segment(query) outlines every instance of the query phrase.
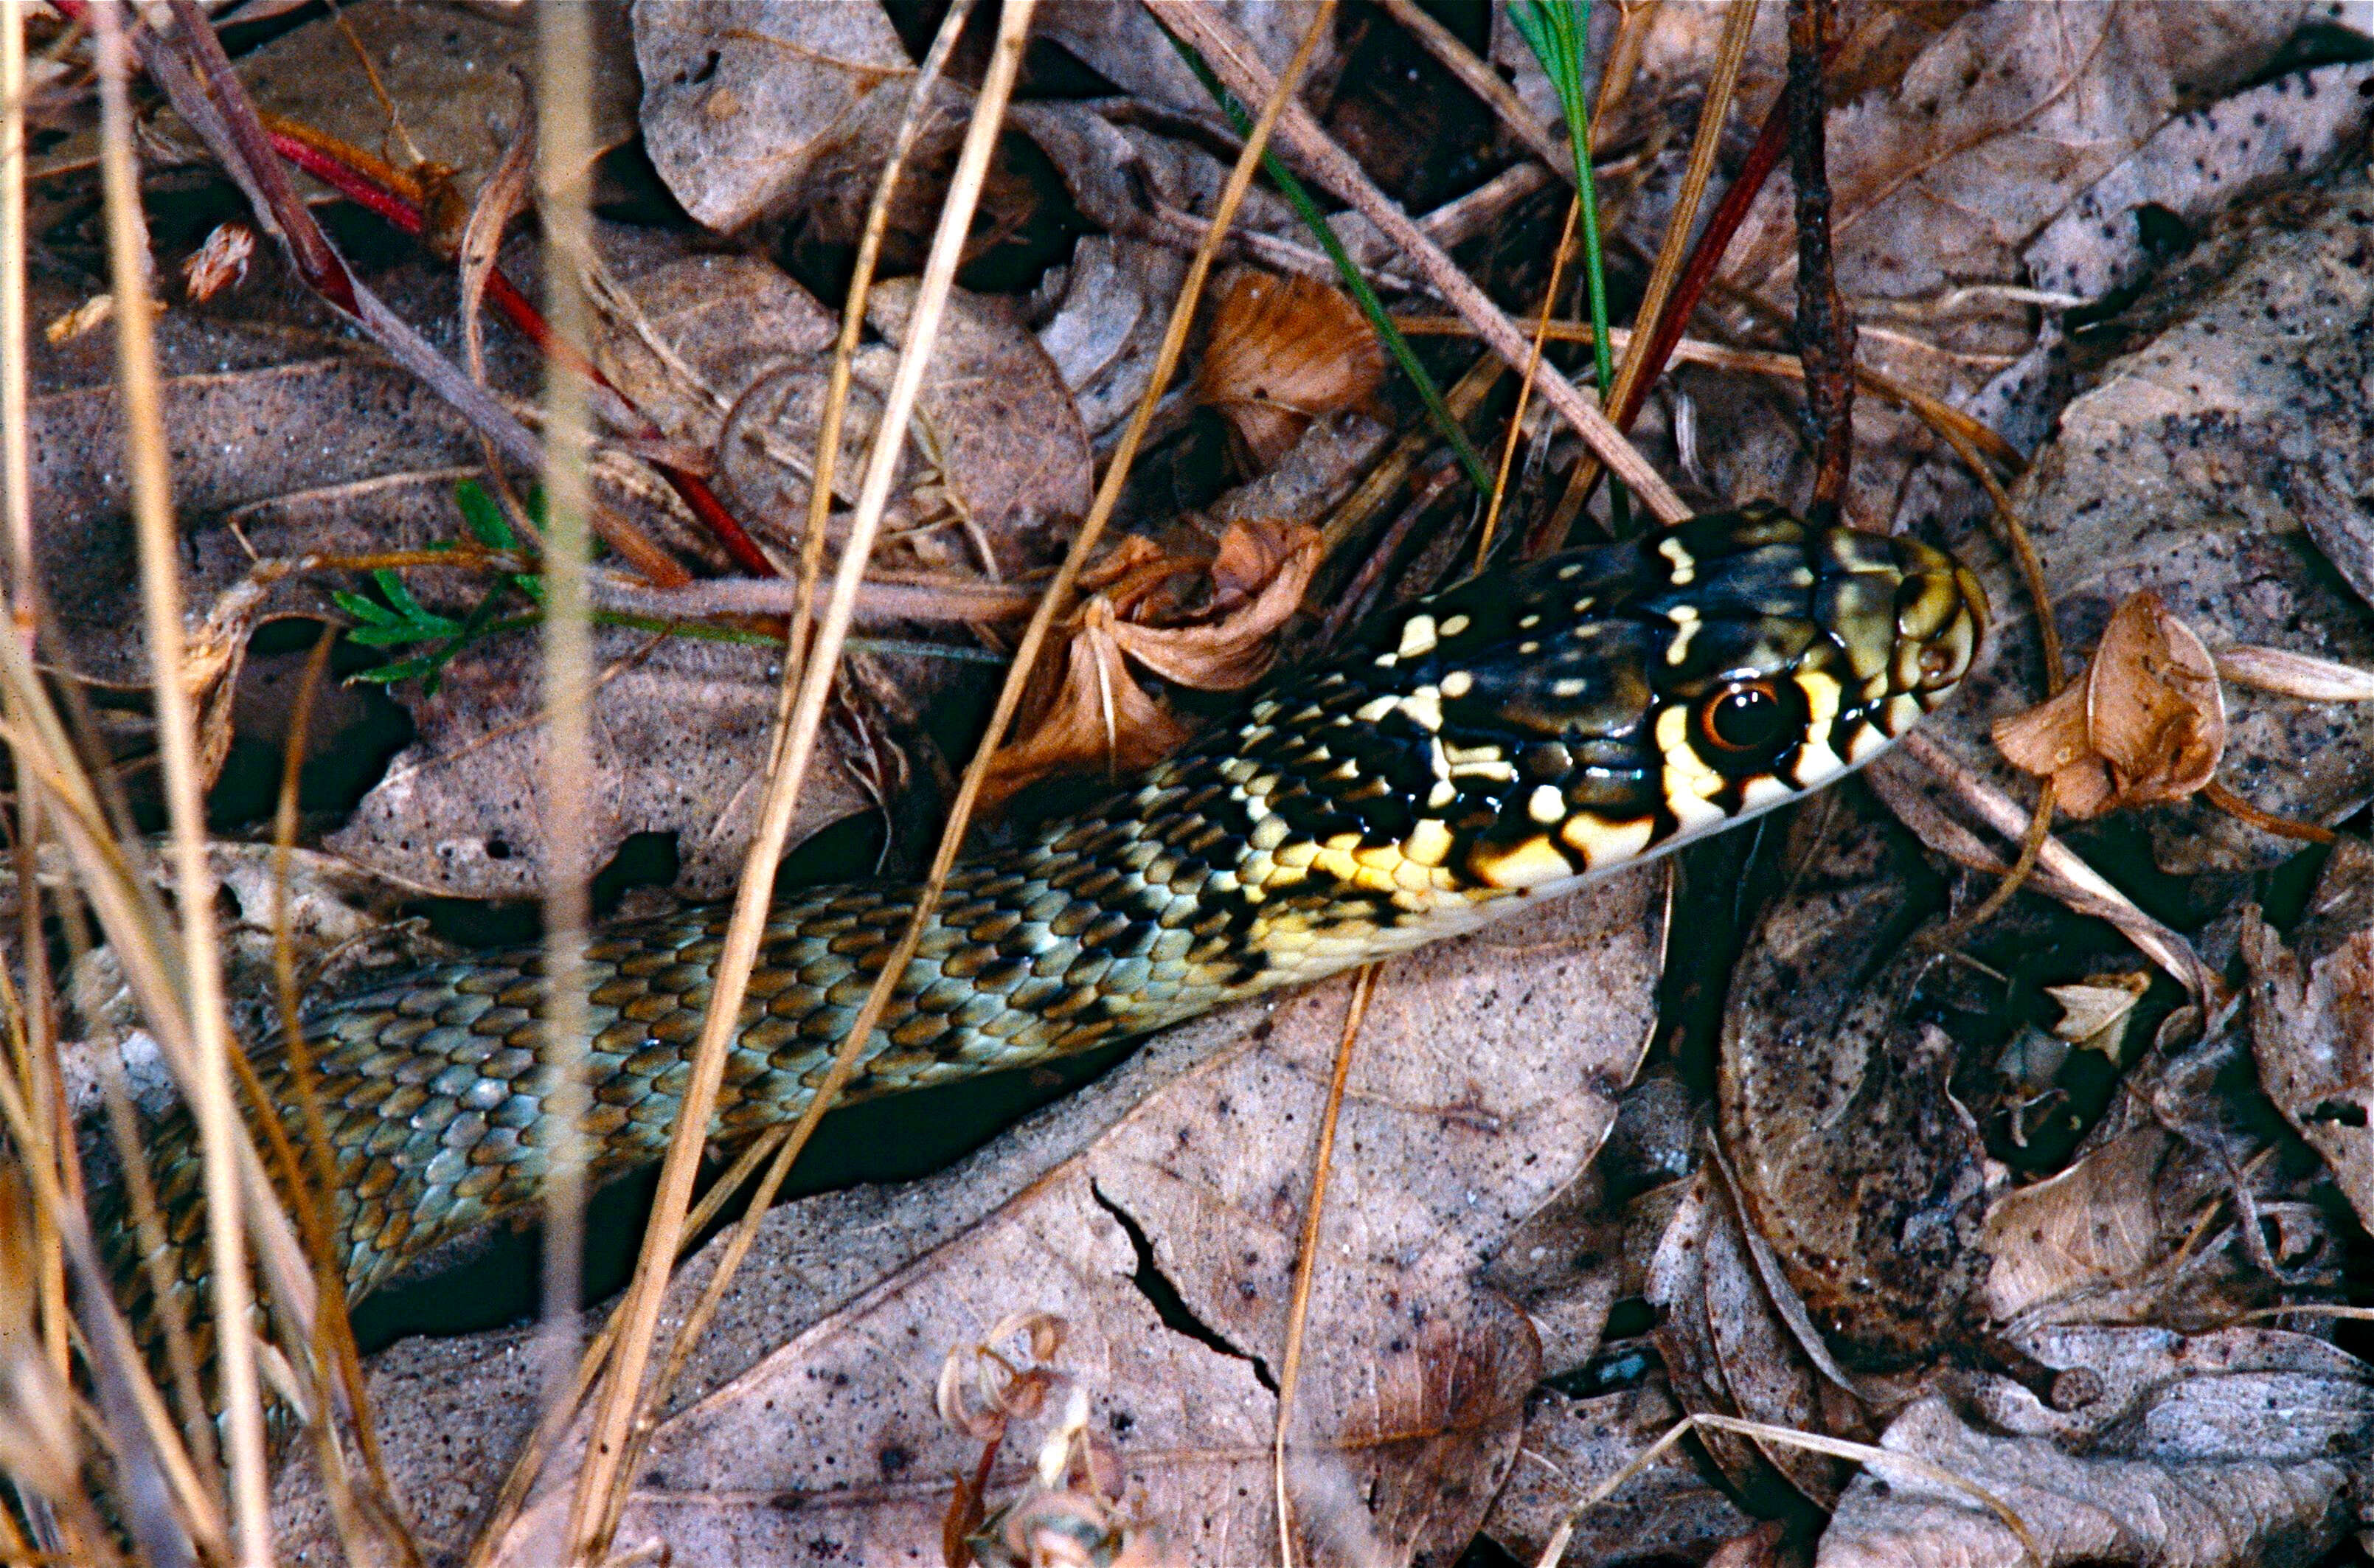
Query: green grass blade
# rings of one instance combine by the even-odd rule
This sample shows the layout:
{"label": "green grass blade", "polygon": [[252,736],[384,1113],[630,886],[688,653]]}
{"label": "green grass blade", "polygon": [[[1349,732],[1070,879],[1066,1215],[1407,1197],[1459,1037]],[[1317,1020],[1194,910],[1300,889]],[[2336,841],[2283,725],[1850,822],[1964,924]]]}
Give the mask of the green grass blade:
{"label": "green grass blade", "polygon": [[[1604,400],[1616,377],[1609,342],[1609,324],[1601,230],[1589,150],[1592,141],[1591,120],[1582,77],[1586,56],[1591,0],[1510,0],[1509,16],[1557,90],[1569,129],[1581,222],[1587,296],[1593,332],[1593,358],[1601,396]],[[1610,479],[1611,519],[1618,535],[1629,532],[1629,498],[1620,482]]]}

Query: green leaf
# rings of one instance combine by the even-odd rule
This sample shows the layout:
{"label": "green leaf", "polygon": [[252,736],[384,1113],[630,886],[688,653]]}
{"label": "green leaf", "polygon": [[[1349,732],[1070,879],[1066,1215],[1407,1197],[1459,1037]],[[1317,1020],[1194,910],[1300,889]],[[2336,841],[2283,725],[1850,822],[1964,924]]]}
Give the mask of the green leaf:
{"label": "green leaf", "polygon": [[364,646],[385,647],[402,646],[429,640],[433,633],[425,633],[408,623],[356,627],[347,632],[348,641]]}
{"label": "green leaf", "polygon": [[483,487],[474,481],[464,480],[455,486],[455,498],[465,525],[476,538],[489,548],[508,550],[517,547],[516,536],[497,503]]}
{"label": "green leaf", "polygon": [[462,630],[461,624],[421,606],[397,573],[386,569],[378,569],[371,574],[386,600],[411,624],[422,629],[422,635],[454,635]]}
{"label": "green leaf", "polygon": [[408,679],[429,675],[442,661],[433,654],[419,657],[359,672],[350,678],[358,681],[375,684],[391,685]]}
{"label": "green leaf", "polygon": [[333,590],[331,595],[335,603],[344,611],[359,620],[370,625],[392,626],[399,623],[399,617],[366,596],[343,590]]}

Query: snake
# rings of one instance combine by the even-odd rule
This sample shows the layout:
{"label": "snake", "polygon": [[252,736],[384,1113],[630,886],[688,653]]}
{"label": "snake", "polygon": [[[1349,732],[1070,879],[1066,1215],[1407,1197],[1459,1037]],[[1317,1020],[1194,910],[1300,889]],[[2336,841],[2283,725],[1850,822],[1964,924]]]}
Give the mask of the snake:
{"label": "snake", "polygon": [[[1976,577],[1939,549],[1754,502],[1480,576],[1379,615],[1326,660],[1257,687],[1246,707],[1104,803],[957,864],[844,1090],[854,1102],[1064,1057],[1453,936],[1760,815],[1863,765],[1954,691],[1981,646],[1988,604]],[[351,1302],[430,1248],[539,1202],[558,1138],[544,1061],[545,952],[536,947],[432,963],[327,1000],[300,1020],[334,1164],[325,1218]],[[919,887],[886,878],[776,894],[733,1032],[710,1136],[731,1141],[801,1116],[918,905]],[[595,1183],[657,1162],[674,1135],[723,953],[729,907],[718,903],[598,929],[581,965],[589,1102],[581,1126]],[[186,1111],[173,1111],[146,1139],[159,1219],[150,1253],[127,1218],[100,1226],[119,1294],[142,1340],[156,1343],[159,1290],[182,1294],[198,1356],[210,1362],[214,1330],[198,1306],[207,1270],[200,1144]],[[302,1138],[291,1052],[283,1039],[253,1051],[261,1100]]]}

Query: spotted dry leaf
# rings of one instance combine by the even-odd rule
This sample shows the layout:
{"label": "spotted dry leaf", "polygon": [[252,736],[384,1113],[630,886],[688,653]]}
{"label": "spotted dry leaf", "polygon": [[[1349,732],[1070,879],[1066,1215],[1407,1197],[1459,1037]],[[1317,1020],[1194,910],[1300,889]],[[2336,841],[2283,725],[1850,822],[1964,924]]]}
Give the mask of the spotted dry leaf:
{"label": "spotted dry leaf", "polygon": [[2226,743],[2226,713],[2215,663],[2196,634],[2149,590],[2131,595],[2115,609],[2084,676],[2051,700],[1994,725],[1993,740],[2007,760],[2026,772],[2052,779],[2058,808],[2077,819],[2092,819],[2122,807],[2187,799],[2212,781]]}
{"label": "spotted dry leaf", "polygon": [[1251,468],[1263,472],[1277,464],[1316,416],[1367,406],[1381,383],[1385,367],[1382,347],[1357,305],[1341,291],[1310,277],[1246,272],[1236,277],[1221,298],[1213,321],[1210,342],[1194,381],[1196,400],[1219,408]]}
{"label": "spotted dry leaf", "polygon": [[1060,678],[1029,703],[1018,738],[1000,751],[983,787],[993,804],[1032,783],[1061,772],[1102,767],[1118,774],[1141,770],[1174,751],[1189,733],[1163,702],[1138,685],[1132,664],[1177,684],[1205,690],[1239,690],[1265,674],[1275,654],[1275,634],[1298,607],[1322,555],[1321,536],[1308,525],[1263,521],[1231,524],[1210,560],[1172,554],[1139,536],[1126,537],[1082,579],[1091,593],[1069,626]]}

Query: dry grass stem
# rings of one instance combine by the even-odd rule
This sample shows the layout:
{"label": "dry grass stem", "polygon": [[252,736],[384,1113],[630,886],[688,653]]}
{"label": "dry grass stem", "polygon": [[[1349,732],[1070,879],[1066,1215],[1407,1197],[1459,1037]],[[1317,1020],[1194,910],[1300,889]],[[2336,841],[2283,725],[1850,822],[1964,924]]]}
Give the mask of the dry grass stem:
{"label": "dry grass stem", "polygon": [[[513,1461],[464,1562],[467,1568],[484,1568],[525,1503],[546,1462],[568,1429],[607,1361],[623,1322],[624,1300],[614,1304],[601,1329],[592,1337],[579,1360],[567,1397],[549,1403]],[[688,1217],[685,1229],[688,1244],[708,1227],[762,1161],[773,1154],[788,1138],[790,1128],[780,1126],[766,1130],[741,1151],[727,1171],[710,1185]],[[680,1263],[687,1254],[680,1250],[676,1261]]]}
{"label": "dry grass stem", "polygon": [[[583,1123],[591,1099],[585,1073],[589,1008],[583,981],[591,908],[591,715],[594,656],[589,588],[589,380],[575,355],[547,355],[545,360],[543,482],[546,493],[542,689],[544,718],[540,818],[547,855],[543,881],[546,925],[545,1023],[539,1045],[546,1082],[543,1117],[551,1151],[544,1195],[542,1326],[536,1350],[546,1403],[564,1393],[579,1349],[587,1151]],[[593,319],[582,281],[590,258],[590,18],[586,6],[538,6],[535,183],[544,250],[543,306],[557,342],[588,344]]]}
{"label": "dry grass stem", "polygon": [[1552,271],[1543,296],[1542,309],[1531,340],[1527,361],[1520,379],[1517,400],[1509,421],[1492,491],[1479,535],[1475,554],[1477,570],[1482,571],[1493,545],[1516,450],[1523,435],[1527,406],[1541,363],[1542,349],[1555,314],[1581,210],[1580,195],[1569,199],[1554,257]]}
{"label": "dry grass stem", "polygon": [[[1426,280],[1506,363],[1522,372],[1529,356],[1528,338],[1436,242],[1407,218],[1299,103],[1289,103],[1280,120],[1279,140],[1304,162],[1325,187],[1364,215],[1413,262]],[[1545,365],[1537,374],[1543,395],[1661,521],[1680,521],[1689,510],[1651,465],[1569,380]],[[1216,12],[1174,0],[1143,0],[1165,26],[1194,45],[1228,88],[1245,102],[1266,102],[1275,91],[1275,82],[1247,39]]]}
{"label": "dry grass stem", "polygon": [[1332,1173],[1333,1153],[1346,1090],[1358,1036],[1382,970],[1381,963],[1369,963],[1359,969],[1339,1038],[1312,1163],[1311,1184],[1299,1240],[1277,1391],[1277,1410],[1273,1437],[1273,1470],[1281,1564],[1287,1568],[1293,1564],[1292,1521],[1287,1475],[1288,1436],[1300,1369],[1310,1294],[1317,1266],[1323,1206]]}
{"label": "dry grass stem", "polygon": [[[681,1232],[726,1055],[770,902],[773,873],[808,764],[861,579],[882,520],[916,399],[1018,70],[1034,0],[1009,0],[925,264],[898,365],[883,400],[876,434],[825,614],[805,667],[784,744],[770,771],[758,832],[740,879],[711,999],[629,1302],[607,1390],[597,1409],[586,1466],[579,1476],[568,1529],[570,1550],[597,1560],[604,1554],[630,1476],[621,1466],[637,1412],[664,1288]],[[892,984],[904,962],[895,952],[883,973]],[[861,1017],[853,1034],[862,1043],[873,1020]],[[878,1016],[883,985],[866,1010]],[[820,1090],[811,1109],[825,1103],[828,1091]]]}
{"label": "dry grass stem", "polygon": [[[228,1059],[231,1045],[214,921],[214,880],[208,861],[192,702],[181,678],[183,649],[179,559],[149,310],[141,307],[116,312],[118,393],[124,420],[135,526],[180,925],[181,983],[186,989],[196,1079],[187,1085],[204,1161],[207,1241],[223,1411],[228,1427],[237,1560],[246,1568],[266,1568],[273,1559],[266,1474],[267,1452],[252,1318],[242,1194],[234,1145],[246,1142],[233,1102]],[[147,231],[141,212],[129,97],[131,63],[117,0],[100,0],[97,7],[104,198],[112,289],[118,301],[148,301]]]}
{"label": "dry grass stem", "polygon": [[[29,418],[26,164],[24,6],[7,6],[0,18],[0,528],[5,528],[15,633],[29,658],[37,652],[39,608],[32,525]],[[19,794],[14,853],[19,900],[19,950],[25,979],[23,1082],[30,1103],[53,1129],[51,1147],[64,1156],[73,1138],[58,1064],[47,943],[42,940],[42,902],[35,868],[43,834],[38,791]],[[37,1208],[33,1248],[43,1337],[53,1369],[62,1376],[68,1369],[67,1316],[63,1249],[48,1214]],[[78,1196],[77,1166],[67,1157],[58,1164],[66,1191]],[[48,1158],[46,1149],[27,1149],[25,1158]]]}
{"label": "dry grass stem", "polygon": [[[706,581],[680,590],[656,590],[622,578],[604,574],[594,579],[593,591],[598,607],[665,618],[698,618],[741,615],[796,615],[812,627],[816,584],[802,585],[797,580],[732,578]],[[902,578],[889,574],[861,583],[854,601],[852,619],[861,624],[920,620],[966,624],[1018,619],[1028,614],[1038,596],[1027,587],[952,578]]]}

